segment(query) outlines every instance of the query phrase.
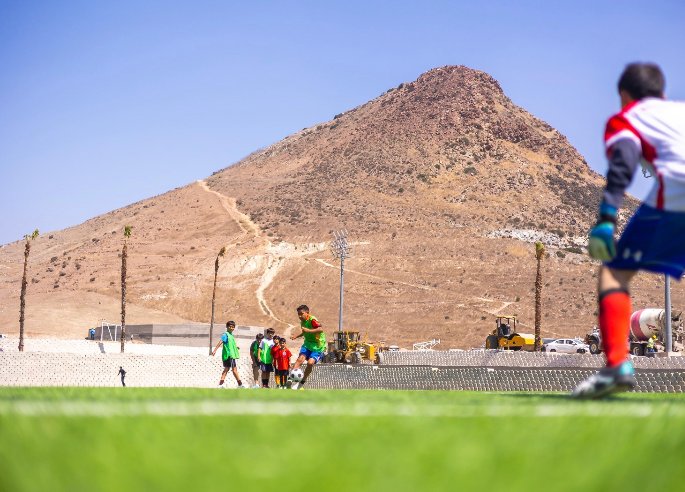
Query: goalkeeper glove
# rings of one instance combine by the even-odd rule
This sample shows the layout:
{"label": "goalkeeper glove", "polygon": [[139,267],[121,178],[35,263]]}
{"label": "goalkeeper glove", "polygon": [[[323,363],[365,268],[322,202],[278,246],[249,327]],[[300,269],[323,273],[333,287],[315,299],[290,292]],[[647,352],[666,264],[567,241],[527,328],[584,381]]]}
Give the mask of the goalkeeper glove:
{"label": "goalkeeper glove", "polygon": [[598,221],[590,232],[589,241],[589,253],[592,258],[603,261],[608,261],[614,258],[616,254],[616,244],[614,238],[617,208],[603,202],[600,207],[600,216]]}

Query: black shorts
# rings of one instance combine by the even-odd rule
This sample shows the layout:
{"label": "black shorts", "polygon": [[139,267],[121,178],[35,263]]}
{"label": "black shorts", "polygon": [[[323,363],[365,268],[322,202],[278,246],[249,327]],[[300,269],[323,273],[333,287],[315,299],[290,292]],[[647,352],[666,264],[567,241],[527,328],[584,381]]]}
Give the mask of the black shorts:
{"label": "black shorts", "polygon": [[229,358],[225,360],[223,360],[223,367],[226,368],[232,368],[236,367],[236,359]]}
{"label": "black shorts", "polygon": [[276,369],[275,374],[279,376],[288,376],[289,374],[289,370],[284,370]]}
{"label": "black shorts", "polygon": [[263,372],[273,372],[274,370],[274,368],[272,363],[267,364],[263,363],[261,363],[260,366],[260,370]]}

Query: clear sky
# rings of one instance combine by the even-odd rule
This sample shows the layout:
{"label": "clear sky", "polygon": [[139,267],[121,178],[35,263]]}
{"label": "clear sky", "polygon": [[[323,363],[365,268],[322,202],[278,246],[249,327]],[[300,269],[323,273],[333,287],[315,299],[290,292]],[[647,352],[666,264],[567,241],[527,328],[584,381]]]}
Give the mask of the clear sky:
{"label": "clear sky", "polygon": [[[464,65],[491,73],[514,102],[563,132],[597,172],[605,172],[601,138],[605,119],[619,108],[614,86],[621,69],[632,60],[658,61],[667,75],[667,96],[685,100],[685,1],[401,1],[346,0],[342,1],[144,1],[74,1],[0,0],[0,244],[17,240],[37,227],[44,233],[75,225],[100,214],[203,178],[254,151],[376,97],[397,84],[414,80],[423,72],[442,65]],[[643,197],[649,184],[639,175],[632,193]]]}

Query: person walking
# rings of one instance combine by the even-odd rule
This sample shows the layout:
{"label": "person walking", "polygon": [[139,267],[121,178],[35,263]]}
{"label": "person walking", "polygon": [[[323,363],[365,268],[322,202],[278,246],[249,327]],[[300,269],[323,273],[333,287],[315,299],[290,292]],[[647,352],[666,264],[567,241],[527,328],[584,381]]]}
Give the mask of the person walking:
{"label": "person walking", "polygon": [[214,356],[219,347],[222,347],[222,359],[224,368],[219,381],[219,388],[223,387],[227,374],[231,369],[239,387],[243,387],[237,368],[237,362],[240,357],[238,348],[234,337],[232,334],[236,326],[234,321],[228,321],[226,324],[226,330],[221,336],[211,355]]}
{"label": "person walking", "polygon": [[[632,390],[636,384],[634,366],[628,358],[628,343],[631,309],[629,286],[632,279],[639,270],[669,275],[679,280],[685,270],[685,244],[673,239],[685,236],[685,103],[668,101],[664,97],[665,79],[661,69],[653,63],[631,63],[625,68],[618,81],[618,91],[622,109],[608,120],[604,137],[609,166],[598,219],[589,236],[589,256],[603,262],[599,271],[598,299],[599,303],[599,324],[606,356],[606,367],[577,386],[571,395],[577,398],[599,398],[612,393]],[[622,204],[626,188],[641,163],[655,178],[653,187],[646,199],[634,214],[616,243],[615,236],[617,211]]]}

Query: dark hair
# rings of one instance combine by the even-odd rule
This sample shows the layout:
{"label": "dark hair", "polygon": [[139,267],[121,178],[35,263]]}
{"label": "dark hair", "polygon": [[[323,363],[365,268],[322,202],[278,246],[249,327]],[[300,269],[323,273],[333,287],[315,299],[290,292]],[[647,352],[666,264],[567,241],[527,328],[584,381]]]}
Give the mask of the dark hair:
{"label": "dark hair", "polygon": [[303,305],[298,306],[296,310],[298,312],[302,311],[303,312],[309,312],[309,308],[308,306],[303,304]]}
{"label": "dark hair", "polygon": [[659,66],[653,63],[630,63],[624,70],[618,82],[618,88],[619,92],[624,91],[628,93],[632,99],[639,100],[648,97],[655,97],[662,98],[664,93],[665,83],[665,78]]}
{"label": "dark hair", "polygon": [[266,332],[267,334],[272,333],[270,334],[275,334],[275,329],[273,328],[267,328]]}
{"label": "dark hair", "polygon": [[226,326],[226,327],[231,326],[235,327],[236,326],[235,321],[229,320],[231,321],[227,321]]}
{"label": "dark hair", "polygon": [[264,334],[262,333],[257,333],[256,338],[263,338],[264,336]]}

